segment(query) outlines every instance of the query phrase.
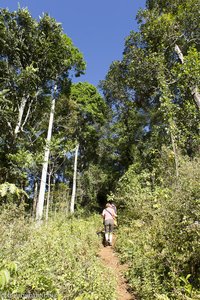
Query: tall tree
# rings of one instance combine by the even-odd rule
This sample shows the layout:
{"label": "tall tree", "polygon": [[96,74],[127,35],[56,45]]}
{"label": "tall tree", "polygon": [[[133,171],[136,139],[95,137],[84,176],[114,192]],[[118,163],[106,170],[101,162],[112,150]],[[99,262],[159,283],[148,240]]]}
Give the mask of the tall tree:
{"label": "tall tree", "polygon": [[[77,76],[83,72],[84,68],[84,64],[82,60],[82,56],[78,50],[72,45],[71,40],[67,36],[62,33],[62,29],[60,25],[50,18],[48,16],[45,25],[45,30],[48,26],[48,30],[46,33],[48,37],[48,42],[51,43],[56,41],[56,45],[54,45],[53,51],[49,54],[54,55],[51,59],[51,63],[54,62],[54,56],[56,57],[54,66],[52,63],[51,67],[53,67],[51,71],[51,80],[48,84],[54,91],[52,96],[52,100],[47,138],[43,164],[38,203],[36,211],[36,219],[41,220],[43,212],[45,191],[45,187],[47,178],[47,172],[49,156],[51,139],[53,124],[53,120],[54,116],[57,87],[57,84],[61,90],[63,90],[62,86],[65,83],[69,76],[69,70],[74,68]],[[52,24],[54,28],[53,34],[49,33],[52,29]]]}
{"label": "tall tree", "polygon": [[[68,159],[64,162],[67,164],[62,164],[62,158],[59,163],[67,167],[60,169],[61,174],[60,178],[63,178],[63,171],[66,182],[69,182],[70,187],[73,186],[73,171],[74,151],[69,149],[74,149],[78,142],[79,146],[78,157],[77,175],[79,191],[81,190],[82,195],[81,198],[86,198],[87,190],[86,184],[81,184],[84,175],[90,168],[93,163],[96,166],[101,163],[101,153],[100,155],[101,140],[104,133],[103,130],[103,126],[106,122],[108,109],[103,98],[102,97],[94,86],[86,82],[82,83],[80,82],[72,85],[68,96],[62,95],[61,100],[58,104],[56,112],[54,132],[58,137],[60,139],[63,150],[69,152]],[[77,195],[78,199],[79,195]]]}
{"label": "tall tree", "polygon": [[70,209],[70,213],[73,214],[74,212],[75,200],[76,194],[76,190],[77,182],[76,184],[77,178],[77,164],[78,158],[79,144],[78,144],[75,149],[74,164],[74,171],[73,180],[72,193],[71,198]]}
{"label": "tall tree", "polygon": [[[47,126],[46,118],[53,104],[52,91],[55,85],[58,85],[58,95],[67,81],[70,86],[70,75],[73,71],[77,77],[84,71],[85,65],[82,55],[79,51],[73,44],[70,38],[65,35],[61,26],[52,18],[45,14],[41,17],[39,21],[33,19],[27,9],[19,9],[15,12],[10,12],[5,9],[1,9],[0,20],[1,20],[0,33],[1,42],[0,51],[0,75],[1,73],[0,87],[4,92],[3,98],[1,98],[0,104],[2,137],[0,142],[1,150],[1,169],[5,171],[2,180],[9,176],[10,181],[18,180],[15,171],[11,166],[9,159],[14,157],[18,153],[20,148],[37,153],[42,151],[43,139]],[[32,172],[30,168],[30,176]]]}
{"label": "tall tree", "polygon": [[[198,109],[199,70],[199,52],[200,46],[199,41],[200,34],[199,12],[200,4],[198,0],[190,0],[186,2],[181,0],[173,1],[154,1],[148,0],[146,9],[139,11],[137,18],[139,26],[139,32],[131,32],[126,41],[122,61],[113,63],[105,79],[101,84],[106,99],[113,111],[113,123],[116,122],[120,128],[118,139],[123,138],[128,138],[128,133],[131,130],[124,131],[123,120],[124,112],[130,108],[130,110],[143,118],[142,124],[138,123],[138,119],[134,119],[131,126],[137,139],[131,141],[123,146],[124,151],[135,147],[138,151],[135,152],[135,156],[131,158],[132,162],[137,161],[136,157],[140,158],[140,164],[151,167],[155,156],[161,151],[163,144],[173,147],[176,143],[180,149],[192,155],[198,150],[199,138],[198,125],[200,116]],[[128,166],[118,145],[118,150],[122,159],[122,166]],[[127,122],[131,123],[127,113]],[[114,136],[113,137],[113,143],[115,143]],[[184,56],[184,64],[182,59]]]}
{"label": "tall tree", "polygon": [[55,85],[51,108],[49,122],[48,131],[46,141],[46,146],[44,156],[44,160],[42,168],[42,172],[40,186],[39,195],[37,203],[36,213],[36,217],[37,221],[42,219],[44,202],[44,200],[46,187],[47,175],[49,157],[50,149],[50,145],[52,133],[53,123],[55,107],[55,100],[57,88]]}

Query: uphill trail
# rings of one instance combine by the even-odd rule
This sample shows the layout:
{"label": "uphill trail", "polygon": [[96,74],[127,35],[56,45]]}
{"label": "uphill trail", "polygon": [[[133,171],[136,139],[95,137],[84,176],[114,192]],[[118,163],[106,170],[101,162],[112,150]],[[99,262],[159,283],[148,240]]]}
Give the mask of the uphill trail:
{"label": "uphill trail", "polygon": [[[119,259],[117,255],[114,251],[114,248],[109,246],[105,247],[102,244],[98,255],[102,261],[102,262],[106,267],[111,269],[114,274],[116,275],[117,281],[117,294],[118,296],[117,300],[136,300],[135,296],[129,291],[130,289],[123,274],[127,269],[127,266],[121,264]],[[113,245],[114,245],[116,237],[114,237],[113,240]]]}

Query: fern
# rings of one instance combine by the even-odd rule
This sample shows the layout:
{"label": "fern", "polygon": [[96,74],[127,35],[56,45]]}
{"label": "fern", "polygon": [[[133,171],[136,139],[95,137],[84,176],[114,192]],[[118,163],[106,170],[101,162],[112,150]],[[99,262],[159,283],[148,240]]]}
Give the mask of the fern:
{"label": "fern", "polygon": [[10,279],[10,272],[6,269],[4,269],[0,271],[0,290],[3,290],[6,286],[8,283]]}
{"label": "fern", "polygon": [[7,268],[2,269],[0,272],[0,290],[4,290],[8,284],[10,280],[12,274],[15,274],[17,271],[17,263],[15,262],[12,262],[8,263],[5,267]]}

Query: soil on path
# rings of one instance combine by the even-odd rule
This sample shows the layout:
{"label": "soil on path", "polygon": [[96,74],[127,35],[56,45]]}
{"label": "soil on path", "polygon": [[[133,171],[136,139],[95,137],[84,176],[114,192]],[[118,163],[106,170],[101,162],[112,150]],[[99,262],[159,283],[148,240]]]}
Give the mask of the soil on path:
{"label": "soil on path", "polygon": [[[126,270],[128,266],[120,264],[119,259],[114,251],[113,247],[109,246],[105,247],[102,245],[100,249],[99,256],[105,265],[107,267],[111,269],[116,276],[117,280],[117,294],[118,296],[117,300],[136,300],[136,299],[133,294],[130,293],[130,289],[125,279],[123,274]],[[115,243],[115,239],[114,237],[114,241]]]}

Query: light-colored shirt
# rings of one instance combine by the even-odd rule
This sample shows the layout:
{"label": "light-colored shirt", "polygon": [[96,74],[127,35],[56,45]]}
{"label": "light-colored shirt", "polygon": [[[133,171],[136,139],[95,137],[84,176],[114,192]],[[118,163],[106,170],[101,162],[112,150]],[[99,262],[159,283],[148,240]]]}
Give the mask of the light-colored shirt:
{"label": "light-colored shirt", "polygon": [[109,207],[105,209],[104,209],[102,213],[102,215],[105,221],[106,220],[113,219],[117,216],[116,215],[113,208]]}

